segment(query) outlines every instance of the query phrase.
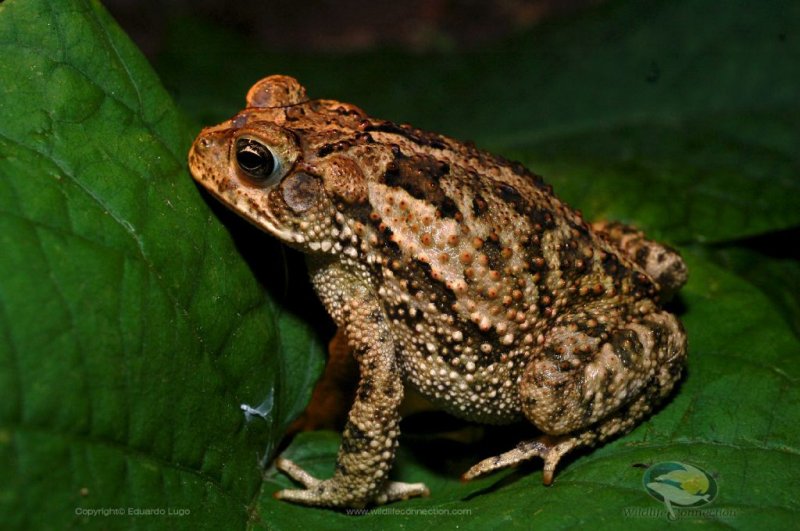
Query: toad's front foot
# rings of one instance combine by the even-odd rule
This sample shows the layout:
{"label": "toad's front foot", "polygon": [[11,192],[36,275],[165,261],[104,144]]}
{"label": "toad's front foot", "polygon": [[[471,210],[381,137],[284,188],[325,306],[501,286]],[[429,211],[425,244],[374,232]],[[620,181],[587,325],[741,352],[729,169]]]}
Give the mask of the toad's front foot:
{"label": "toad's front foot", "polygon": [[545,435],[537,439],[520,443],[517,447],[500,455],[485,459],[472,467],[462,475],[462,480],[469,480],[496,470],[516,465],[521,462],[536,457],[540,457],[544,460],[543,483],[549,486],[552,482],[556,466],[562,457],[582,442],[576,437],[561,437]]}
{"label": "toad's front foot", "polygon": [[429,489],[422,483],[407,483],[387,481],[378,489],[376,494],[369,495],[371,485],[353,485],[341,476],[325,480],[320,480],[312,476],[295,463],[287,459],[277,458],[276,467],[294,480],[303,485],[306,489],[285,489],[275,493],[274,498],[304,505],[326,507],[343,507],[360,508],[372,504],[383,504],[394,501],[407,499],[413,497],[429,495]]}

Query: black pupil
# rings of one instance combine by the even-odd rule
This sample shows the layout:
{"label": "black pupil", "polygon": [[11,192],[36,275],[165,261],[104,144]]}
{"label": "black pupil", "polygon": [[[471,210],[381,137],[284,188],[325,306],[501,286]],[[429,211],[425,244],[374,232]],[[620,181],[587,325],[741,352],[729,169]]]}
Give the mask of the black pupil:
{"label": "black pupil", "polygon": [[272,154],[268,148],[262,144],[252,139],[239,139],[236,144],[236,159],[239,166],[243,171],[252,177],[257,178],[266,178],[272,173],[275,167],[275,160]]}

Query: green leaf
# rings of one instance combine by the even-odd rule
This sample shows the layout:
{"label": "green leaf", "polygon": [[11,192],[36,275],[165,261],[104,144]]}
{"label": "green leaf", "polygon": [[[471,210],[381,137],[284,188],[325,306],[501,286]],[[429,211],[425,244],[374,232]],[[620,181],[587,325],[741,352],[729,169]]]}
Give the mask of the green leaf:
{"label": "green leaf", "polygon": [[[145,60],[98,3],[33,1],[0,3],[0,263],[0,465],[0,522],[12,527],[51,528],[82,524],[105,528],[139,525],[149,517],[128,515],[128,508],[188,511],[188,515],[159,518],[167,527],[177,519],[185,526],[244,526],[261,482],[257,461],[266,449],[274,449],[288,422],[301,411],[320,368],[321,350],[311,330],[283,311],[277,311],[188,175],[184,160],[196,126],[187,126]],[[260,402],[277,388],[281,406],[270,417],[271,426],[246,426],[239,404]],[[88,509],[123,508],[124,515],[91,516]]]}
{"label": "green leaf", "polygon": [[800,249],[791,243],[798,240],[800,230],[796,230],[767,234],[762,237],[708,248],[697,248],[698,252],[703,252],[707,258],[736,273],[768,295],[784,320],[789,324],[796,335],[800,338]]}

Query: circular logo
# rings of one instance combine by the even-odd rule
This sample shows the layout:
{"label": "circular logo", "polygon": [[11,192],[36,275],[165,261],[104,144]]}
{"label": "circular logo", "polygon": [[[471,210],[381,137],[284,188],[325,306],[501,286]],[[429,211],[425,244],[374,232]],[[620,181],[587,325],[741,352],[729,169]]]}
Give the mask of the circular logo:
{"label": "circular logo", "polygon": [[718,489],[716,481],[710,474],[694,466],[678,462],[660,462],[649,467],[645,472],[642,480],[644,488],[652,497],[665,504],[671,518],[675,518],[672,506],[683,507],[699,507],[711,503],[717,495]]}

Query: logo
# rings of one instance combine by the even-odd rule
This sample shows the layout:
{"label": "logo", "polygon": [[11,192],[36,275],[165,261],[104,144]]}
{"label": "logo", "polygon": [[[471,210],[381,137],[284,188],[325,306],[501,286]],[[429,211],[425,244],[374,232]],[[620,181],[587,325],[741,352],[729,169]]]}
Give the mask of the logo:
{"label": "logo", "polygon": [[708,473],[696,467],[681,462],[661,462],[653,465],[646,470],[642,480],[645,490],[655,499],[664,503],[671,520],[676,518],[673,507],[690,508],[697,508],[711,503],[717,495],[718,489],[715,479]]}

